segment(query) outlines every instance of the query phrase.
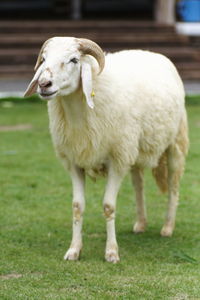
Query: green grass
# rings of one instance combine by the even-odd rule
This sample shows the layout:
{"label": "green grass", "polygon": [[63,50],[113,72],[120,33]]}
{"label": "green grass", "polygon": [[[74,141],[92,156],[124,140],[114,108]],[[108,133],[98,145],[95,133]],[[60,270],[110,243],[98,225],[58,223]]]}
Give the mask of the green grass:
{"label": "green grass", "polygon": [[187,107],[189,117],[191,146],[187,162],[185,175],[182,180],[176,228],[172,238],[161,238],[159,234],[164,218],[166,207],[166,197],[160,194],[148,170],[146,174],[146,193],[149,223],[147,232],[142,235],[133,235],[132,230],[135,213],[134,195],[129,177],[125,177],[118,200],[116,225],[121,261],[117,266],[104,262],[105,232],[105,223],[102,211],[102,197],[104,189],[105,180],[101,179],[94,183],[87,179],[87,205],[84,220],[84,247],[82,253],[81,260],[77,262],[67,262],[63,260],[63,256],[69,245],[71,237],[71,186],[69,177],[55,157],[48,130],[48,118],[45,104],[41,102],[34,103],[20,102],[7,105],[3,100],[0,104],[0,125],[32,124],[32,129],[21,131],[14,131],[0,132],[0,242],[0,300],[37,299],[144,299],[150,300],[159,299],[200,299],[200,168],[200,140],[199,136],[200,124],[200,106],[191,105]]}

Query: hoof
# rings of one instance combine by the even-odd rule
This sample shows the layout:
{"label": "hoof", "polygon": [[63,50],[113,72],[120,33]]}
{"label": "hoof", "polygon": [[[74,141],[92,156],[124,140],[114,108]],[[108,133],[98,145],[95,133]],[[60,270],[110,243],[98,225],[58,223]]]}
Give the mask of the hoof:
{"label": "hoof", "polygon": [[173,233],[173,227],[171,226],[163,226],[163,227],[160,234],[161,234],[162,237],[171,237]]}
{"label": "hoof", "polygon": [[144,233],[146,228],[146,223],[142,222],[136,222],[134,226],[133,231],[135,234]]}
{"label": "hoof", "polygon": [[106,250],[105,259],[107,262],[110,262],[114,264],[118,263],[120,261],[119,256],[117,252],[113,250],[108,250],[107,252]]}
{"label": "hoof", "polygon": [[71,260],[75,261],[79,259],[79,257],[80,251],[74,248],[69,248],[69,249],[66,253],[64,257],[64,260]]}

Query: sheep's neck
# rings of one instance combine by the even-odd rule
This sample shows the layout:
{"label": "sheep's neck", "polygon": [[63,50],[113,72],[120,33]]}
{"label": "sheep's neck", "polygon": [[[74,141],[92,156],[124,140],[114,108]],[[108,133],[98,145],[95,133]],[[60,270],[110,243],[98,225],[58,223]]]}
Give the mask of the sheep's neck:
{"label": "sheep's neck", "polygon": [[67,125],[75,128],[82,127],[85,122],[87,123],[87,110],[84,98],[82,91],[79,91],[75,93],[70,95],[71,96],[66,96],[61,98],[61,104],[64,111],[65,117],[66,120],[68,124]]}
{"label": "sheep's neck", "polygon": [[96,168],[102,168],[102,161],[104,161],[104,157],[100,156],[95,156],[94,154],[100,145],[100,141],[95,137],[98,137],[91,122],[91,117],[90,112],[91,108],[88,108],[82,93],[77,94],[79,95],[70,95],[70,97],[64,97],[59,99],[60,106],[62,113],[63,126],[64,130],[62,136],[58,127],[58,132],[57,136],[60,136],[59,141],[59,146],[62,150],[67,151],[65,153],[69,158],[70,161],[74,161],[74,163],[82,168],[91,169],[93,165]]}

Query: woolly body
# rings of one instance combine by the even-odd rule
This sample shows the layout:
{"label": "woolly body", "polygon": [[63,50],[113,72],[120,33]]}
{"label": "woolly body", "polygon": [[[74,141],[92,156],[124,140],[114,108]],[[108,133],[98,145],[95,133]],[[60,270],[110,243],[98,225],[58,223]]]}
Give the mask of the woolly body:
{"label": "woolly body", "polygon": [[45,42],[39,54],[36,66],[36,72],[24,95],[30,95],[37,91],[44,99],[48,100],[48,107],[51,135],[56,152],[63,164],[69,171],[72,180],[73,196],[73,231],[71,244],[63,259],[78,260],[82,246],[82,232],[83,214],[85,206],[85,173],[94,177],[107,174],[107,182],[104,195],[103,205],[106,221],[107,235],[105,257],[107,261],[115,263],[119,261],[118,248],[115,231],[115,212],[117,195],[122,181],[126,172],[130,169],[136,195],[137,220],[133,228],[134,233],[144,232],[147,222],[144,194],[143,179],[143,168],[148,167],[153,168],[153,175],[162,191],[168,191],[168,206],[165,222],[161,232],[161,236],[171,236],[175,225],[176,209],[179,197],[179,183],[184,167],[185,157],[188,149],[187,118],[184,103],[184,91],[182,82],[173,64],[164,56],[146,51],[138,50],[124,51],[104,56],[102,49],[95,43],[89,40],[66,37],[55,37]]}
{"label": "woolly body", "polygon": [[106,55],[105,68],[101,74],[97,75],[95,62],[91,60],[93,64],[93,79],[94,101],[95,105],[94,109],[89,108],[85,101],[80,84],[78,91],[68,96],[61,96],[48,102],[48,108],[50,123],[50,129],[55,149],[59,157],[66,160],[70,168],[71,162],[86,170],[89,175],[94,176],[105,171],[106,167],[111,159],[117,171],[121,173],[126,172],[132,165],[154,168],[158,165],[159,159],[168,146],[174,142],[178,132],[181,120],[184,116],[184,89],[178,73],[172,63],[163,55],[141,50],[128,50]]}

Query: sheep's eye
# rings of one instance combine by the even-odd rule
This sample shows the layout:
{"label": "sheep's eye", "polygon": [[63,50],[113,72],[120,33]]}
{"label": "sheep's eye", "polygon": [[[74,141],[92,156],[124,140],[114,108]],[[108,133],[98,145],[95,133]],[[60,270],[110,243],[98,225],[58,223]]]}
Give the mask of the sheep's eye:
{"label": "sheep's eye", "polygon": [[77,58],[73,58],[69,61],[75,64],[79,63],[78,62],[78,59]]}

